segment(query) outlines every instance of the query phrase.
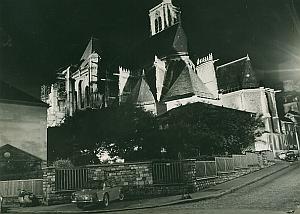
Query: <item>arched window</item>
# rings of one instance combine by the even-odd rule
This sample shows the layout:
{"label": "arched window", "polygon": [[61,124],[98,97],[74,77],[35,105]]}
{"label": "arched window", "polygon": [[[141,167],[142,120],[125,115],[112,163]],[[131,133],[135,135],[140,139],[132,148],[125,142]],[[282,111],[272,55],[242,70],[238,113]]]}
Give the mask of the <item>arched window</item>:
{"label": "arched window", "polygon": [[160,32],[162,29],[162,21],[161,17],[158,17],[158,28]]}
{"label": "arched window", "polygon": [[155,33],[159,32],[158,31],[158,19],[155,19]]}
{"label": "arched window", "polygon": [[85,88],[85,94],[86,106],[87,108],[90,104],[90,97],[89,88],[87,85]]}

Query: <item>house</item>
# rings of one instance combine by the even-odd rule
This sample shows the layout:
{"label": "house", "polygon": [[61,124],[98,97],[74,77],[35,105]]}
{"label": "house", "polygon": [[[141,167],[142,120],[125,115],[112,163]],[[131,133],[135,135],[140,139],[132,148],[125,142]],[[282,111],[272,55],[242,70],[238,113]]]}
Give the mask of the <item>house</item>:
{"label": "house", "polygon": [[[13,166],[14,173],[29,173],[34,169],[40,169],[42,165],[47,162],[47,111],[48,105],[18,89],[4,82],[0,81],[0,158],[1,176],[5,169],[9,171],[8,166],[9,165]],[[24,169],[26,172],[18,170],[16,167],[17,165]]]}

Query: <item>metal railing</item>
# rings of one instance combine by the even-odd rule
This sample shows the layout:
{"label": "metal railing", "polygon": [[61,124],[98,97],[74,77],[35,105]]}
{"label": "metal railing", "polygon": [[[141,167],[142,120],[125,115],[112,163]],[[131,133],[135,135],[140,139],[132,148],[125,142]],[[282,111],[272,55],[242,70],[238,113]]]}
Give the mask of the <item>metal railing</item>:
{"label": "metal railing", "polygon": [[216,162],[214,161],[196,161],[196,177],[198,178],[202,178],[213,177],[217,176],[217,171]]}
{"label": "metal railing", "polygon": [[246,155],[232,155],[233,162],[234,166],[234,168],[248,168],[248,164]]}
{"label": "metal railing", "polygon": [[182,163],[179,161],[175,161],[173,162],[153,163],[152,166],[153,184],[171,184],[182,183],[183,181],[183,170]]}
{"label": "metal railing", "polygon": [[216,164],[217,168],[217,172],[229,172],[234,170],[234,167],[233,158],[225,157],[215,157]]}
{"label": "metal railing", "polygon": [[56,169],[55,172],[55,181],[56,189],[57,191],[64,190],[74,190],[82,188],[88,181],[88,169],[82,168],[78,169]]}

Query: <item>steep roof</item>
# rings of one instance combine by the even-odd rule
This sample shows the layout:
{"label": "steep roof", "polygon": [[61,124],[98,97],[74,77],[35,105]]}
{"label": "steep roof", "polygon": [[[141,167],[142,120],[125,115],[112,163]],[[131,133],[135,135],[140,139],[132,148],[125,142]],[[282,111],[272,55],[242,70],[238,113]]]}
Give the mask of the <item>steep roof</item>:
{"label": "steep roof", "polygon": [[91,38],[80,60],[82,62],[84,62],[91,54],[96,52],[97,53],[99,54],[100,50],[100,46],[99,41],[97,38],[91,37]]}
{"label": "steep roof", "polygon": [[155,55],[159,58],[161,58],[172,55],[179,54],[188,54],[187,40],[186,36],[180,23],[178,23],[148,38],[134,47],[134,48],[129,51],[126,56],[122,59],[120,63],[126,67],[131,68],[138,68],[152,63]]}
{"label": "steep roof", "polygon": [[187,97],[194,96],[194,95],[206,98],[213,98],[213,95],[212,95],[204,84],[193,70],[191,66],[186,65],[179,76],[165,96],[163,97],[163,101],[169,101]]}
{"label": "steep roof", "polygon": [[250,59],[247,54],[247,56],[242,58],[225,64],[217,67],[216,72],[216,74],[219,90],[221,93],[225,93],[241,89],[252,88],[254,88],[258,86],[258,81],[257,81],[255,73],[252,68],[251,64]]}
{"label": "steep roof", "polygon": [[24,104],[33,105],[37,105],[47,107],[48,105],[40,100],[18,89],[0,80],[0,102],[16,102],[20,103],[21,102]]}
{"label": "steep roof", "polygon": [[29,158],[32,160],[39,161],[43,160],[42,159],[25,151],[13,146],[9,144],[4,144],[6,145],[0,146],[0,160],[3,159],[5,159],[5,157],[3,157],[2,153],[9,152],[9,153],[13,153],[13,157],[15,161],[29,161],[26,159],[24,159],[24,157]]}
{"label": "steep roof", "polygon": [[136,85],[133,89],[131,93],[128,97],[126,101],[128,103],[138,105],[154,104],[155,103],[155,99],[151,91],[149,86],[145,80],[144,77],[141,77],[138,81]]}

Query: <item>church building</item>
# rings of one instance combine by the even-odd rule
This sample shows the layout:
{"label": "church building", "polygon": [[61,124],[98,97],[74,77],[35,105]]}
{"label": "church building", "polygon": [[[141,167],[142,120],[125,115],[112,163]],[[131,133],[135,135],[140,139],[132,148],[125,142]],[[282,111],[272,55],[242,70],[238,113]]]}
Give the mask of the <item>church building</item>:
{"label": "church building", "polygon": [[[160,4],[149,10],[150,28],[150,36],[130,50],[127,55],[119,61],[116,69],[108,70],[103,66],[102,59],[105,53],[101,52],[97,39],[91,38],[83,54],[77,67],[69,66],[60,73],[60,84],[56,83],[51,86],[42,86],[42,99],[50,105],[48,112],[48,126],[56,126],[63,122],[63,117],[56,117],[59,115],[72,116],[75,111],[90,108],[100,108],[124,103],[133,104],[151,112],[156,115],[160,115],[174,108],[191,103],[200,102],[262,115],[265,126],[265,132],[257,141],[255,145],[255,151],[268,150],[279,151],[287,149],[289,143],[286,135],[282,132],[281,123],[278,116],[275,95],[277,91],[259,86],[255,72],[252,67],[250,57],[247,55],[239,59],[223,64],[218,64],[218,60],[214,58],[212,53],[193,62],[189,56],[187,38],[181,23],[182,22],[180,9],[172,4],[172,0],[163,0]],[[299,148],[299,142],[296,147]]]}

